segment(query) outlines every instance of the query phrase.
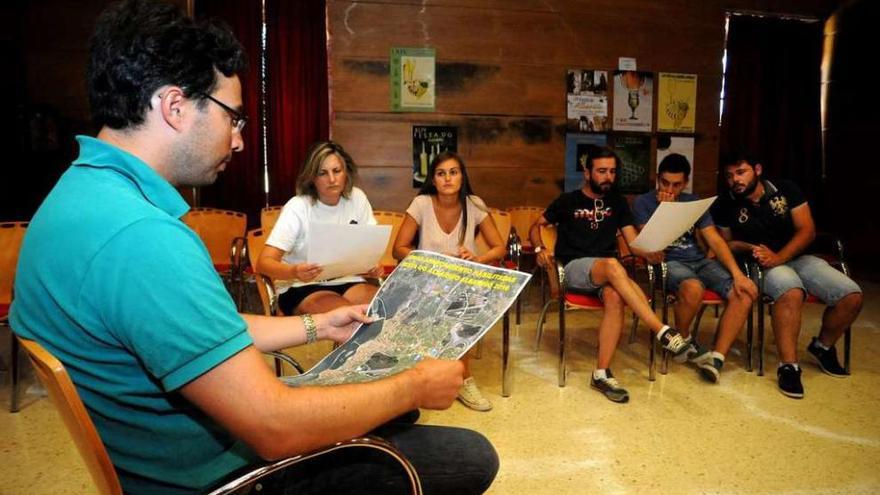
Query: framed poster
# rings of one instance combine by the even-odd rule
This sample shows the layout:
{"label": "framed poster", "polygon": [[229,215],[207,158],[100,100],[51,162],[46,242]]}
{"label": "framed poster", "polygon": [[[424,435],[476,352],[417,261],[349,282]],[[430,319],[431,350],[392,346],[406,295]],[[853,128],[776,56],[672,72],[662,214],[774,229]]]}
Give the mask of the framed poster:
{"label": "framed poster", "polygon": [[627,71],[615,71],[614,76],[613,113],[613,129],[622,131],[651,132],[652,128],[653,106],[653,75],[649,72]]}
{"label": "framed poster", "polygon": [[674,153],[680,154],[686,157],[691,166],[690,180],[684,190],[684,192],[693,193],[694,163],[693,157],[694,155],[694,138],[690,137],[674,137],[662,135],[657,138],[656,168],[658,167],[663,158]]}
{"label": "framed poster", "polygon": [[622,170],[618,170],[618,191],[624,194],[640,194],[646,192],[650,189],[649,178],[651,136],[643,135],[614,135],[611,146],[623,163]]}
{"label": "framed poster", "polygon": [[697,74],[659,73],[658,78],[658,106],[657,125],[658,131],[667,132],[695,133],[695,125],[697,80]]}
{"label": "framed poster", "polygon": [[590,134],[568,133],[566,136],[566,146],[564,180],[564,191],[567,192],[579,189],[584,185],[584,174],[585,165],[593,148],[598,147],[605,146],[607,142],[607,138],[605,134]]}
{"label": "framed poster", "polygon": [[608,103],[607,96],[608,92],[607,71],[580,69],[569,69],[566,76],[567,88],[567,130],[574,132],[602,132],[608,130]]}
{"label": "framed poster", "polygon": [[395,112],[426,111],[434,111],[436,94],[435,53],[434,48],[406,48],[392,47],[390,54],[391,110]]}
{"label": "framed poster", "polygon": [[448,126],[413,126],[412,138],[413,178],[412,184],[414,188],[420,188],[426,179],[428,167],[437,155],[446,151],[457,152],[457,128]]}

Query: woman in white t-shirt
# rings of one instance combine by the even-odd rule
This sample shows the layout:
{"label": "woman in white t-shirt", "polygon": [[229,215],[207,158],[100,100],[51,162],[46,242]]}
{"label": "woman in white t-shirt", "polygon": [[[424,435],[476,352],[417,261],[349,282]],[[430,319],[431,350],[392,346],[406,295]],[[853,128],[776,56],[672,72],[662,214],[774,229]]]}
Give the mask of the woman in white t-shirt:
{"label": "woman in white t-shirt", "polygon": [[[297,195],[285,205],[270,235],[257,263],[257,271],[275,279],[279,307],[284,314],[321,313],[344,305],[368,303],[379,288],[359,276],[348,276],[320,282],[322,266],[306,262],[310,223],[357,224],[376,224],[371,206],[365,194],[354,185],[357,175],[356,164],[339,144],[330,141],[316,143],[309,151],[296,185]],[[376,267],[368,276],[378,276],[382,268]]]}
{"label": "woman in white t-shirt", "polygon": [[[439,154],[430,165],[425,183],[408,208],[406,216],[395,240],[393,253],[396,259],[401,260],[415,248],[414,241],[418,233],[418,249],[437,252],[481,263],[491,263],[503,259],[505,247],[494,221],[483,201],[473,193],[463,160],[454,153],[446,152]],[[472,409],[483,411],[491,409],[492,405],[482,394],[468,371],[468,360],[466,356],[462,358],[466,368],[466,378],[458,397],[461,402]],[[475,238],[478,229],[491,249],[481,254],[476,254]]]}

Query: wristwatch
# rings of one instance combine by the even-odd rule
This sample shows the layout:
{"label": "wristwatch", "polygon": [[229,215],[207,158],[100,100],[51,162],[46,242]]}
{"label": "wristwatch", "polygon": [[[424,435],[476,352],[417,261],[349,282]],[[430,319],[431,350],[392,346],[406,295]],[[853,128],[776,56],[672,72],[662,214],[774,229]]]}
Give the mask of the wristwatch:
{"label": "wristwatch", "polygon": [[545,246],[536,246],[534,249],[535,254],[538,254],[545,249]]}

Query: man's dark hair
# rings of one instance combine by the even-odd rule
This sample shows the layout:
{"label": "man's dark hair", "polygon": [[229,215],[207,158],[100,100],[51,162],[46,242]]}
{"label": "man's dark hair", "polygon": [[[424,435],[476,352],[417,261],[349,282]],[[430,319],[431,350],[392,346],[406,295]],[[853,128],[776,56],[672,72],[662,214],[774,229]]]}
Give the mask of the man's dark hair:
{"label": "man's dark hair", "polygon": [[680,154],[672,153],[663,158],[658,167],[658,176],[663,173],[684,173],[684,180],[688,180],[691,172],[691,166],[686,157]]}
{"label": "man's dark hair", "polygon": [[593,162],[594,160],[604,158],[614,158],[618,170],[618,174],[621,172],[622,162],[618,155],[608,146],[597,146],[593,145],[588,147],[587,153],[588,157],[584,166],[588,170],[592,171]]}
{"label": "man's dark hair", "polygon": [[760,163],[759,158],[753,154],[747,152],[743,150],[735,150],[722,154],[720,161],[720,166],[722,170],[728,166],[737,165],[741,163],[746,163],[753,168],[756,164]]}
{"label": "man's dark hair", "polygon": [[90,51],[87,69],[88,90],[93,122],[99,127],[107,126],[116,130],[143,123],[152,96],[158,88],[169,84],[181,87],[187,97],[212,93],[217,82],[215,70],[229,77],[244,70],[247,64],[244,49],[226,25],[215,21],[194,21],[186,16],[175,6],[151,0],[128,0],[111,5],[98,18],[95,31],[90,40]]}

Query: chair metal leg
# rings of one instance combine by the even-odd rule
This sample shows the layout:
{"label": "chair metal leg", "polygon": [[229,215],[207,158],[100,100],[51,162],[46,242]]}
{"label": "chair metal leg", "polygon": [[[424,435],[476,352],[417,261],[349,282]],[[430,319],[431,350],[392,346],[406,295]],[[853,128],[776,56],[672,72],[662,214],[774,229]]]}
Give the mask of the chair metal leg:
{"label": "chair metal leg", "polygon": [[544,327],[546,313],[552,300],[547,300],[543,305],[542,310],[539,315],[537,322],[536,338],[535,343],[535,353],[539,350],[541,340],[543,332],[543,325]]}
{"label": "chair metal leg", "polygon": [[754,305],[749,310],[747,321],[747,338],[746,361],[746,368],[747,372],[753,372],[753,343],[754,321]]}
{"label": "chair metal leg", "polygon": [[764,326],[765,322],[764,307],[764,303],[763,301],[759,296],[757,321],[758,331],[757,342],[758,352],[757,356],[758,366],[757,376],[764,376],[764,337],[765,330]]}
{"label": "chair metal leg", "polygon": [[522,298],[525,292],[525,288],[519,295],[516,300],[516,306],[515,321],[516,325],[520,325],[521,323],[522,300]]}
{"label": "chair metal leg", "polygon": [[11,377],[12,383],[10,407],[10,413],[18,413],[20,409],[20,373],[19,344],[18,340],[14,334],[11,334],[11,361],[10,365],[11,369]]}
{"label": "chair metal leg", "polygon": [[559,342],[558,387],[564,387],[566,379],[565,372],[566,344],[565,346],[565,307],[564,303],[560,301],[559,306]]}
{"label": "chair metal leg", "polygon": [[696,344],[698,340],[698,334],[700,327],[700,323],[703,315],[707,307],[705,304],[701,304],[700,308],[696,316],[691,332],[692,341]]}
{"label": "chair metal leg", "polygon": [[656,347],[654,335],[649,331],[648,334],[649,360],[649,381],[656,381],[655,370]]}
{"label": "chair metal leg", "polygon": [[510,319],[509,310],[504,313],[502,327],[502,397],[509,397],[511,393],[511,384],[510,355],[509,351],[510,343]]}

